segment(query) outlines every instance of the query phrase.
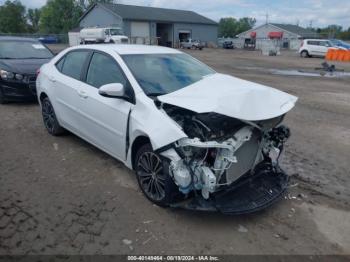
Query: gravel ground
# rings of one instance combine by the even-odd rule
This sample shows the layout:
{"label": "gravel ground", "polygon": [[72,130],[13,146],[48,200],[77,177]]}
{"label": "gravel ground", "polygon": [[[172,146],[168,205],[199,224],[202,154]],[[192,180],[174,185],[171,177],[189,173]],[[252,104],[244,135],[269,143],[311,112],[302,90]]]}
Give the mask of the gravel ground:
{"label": "gravel ground", "polygon": [[[335,78],[273,75],[269,69],[296,69],[311,70],[323,61],[317,58],[302,59],[292,52],[285,52],[279,57],[263,57],[259,52],[207,49],[203,51],[187,51],[219,71],[271,86],[298,96],[300,100],[294,110],[287,115],[286,124],[290,126],[292,134],[282,161],[283,166],[291,176],[291,185],[287,197],[267,210],[255,214],[242,216],[226,216],[214,213],[200,213],[156,207],[145,199],[138,188],[134,174],[117,161],[72,134],[61,137],[53,137],[47,134],[42,123],[39,107],[35,104],[11,103],[0,107],[0,254],[295,254],[350,254],[350,78]],[[350,64],[335,64],[349,72]]]}

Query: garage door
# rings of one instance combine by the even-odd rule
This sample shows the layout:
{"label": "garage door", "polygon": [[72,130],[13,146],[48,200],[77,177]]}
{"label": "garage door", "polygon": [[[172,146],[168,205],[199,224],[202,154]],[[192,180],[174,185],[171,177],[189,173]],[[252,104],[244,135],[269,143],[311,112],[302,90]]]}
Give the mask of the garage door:
{"label": "garage door", "polygon": [[150,27],[149,23],[145,22],[132,22],[131,25],[131,36],[134,37],[150,37]]}

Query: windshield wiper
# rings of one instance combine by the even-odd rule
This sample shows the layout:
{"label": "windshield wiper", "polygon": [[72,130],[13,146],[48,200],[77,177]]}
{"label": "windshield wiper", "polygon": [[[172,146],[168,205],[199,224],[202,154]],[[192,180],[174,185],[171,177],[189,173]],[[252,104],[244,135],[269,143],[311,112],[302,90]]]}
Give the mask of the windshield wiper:
{"label": "windshield wiper", "polygon": [[24,58],[18,58],[21,59],[49,59],[53,57],[26,57]]}
{"label": "windshield wiper", "polygon": [[155,93],[146,93],[147,96],[155,97],[164,95],[167,93],[163,93],[157,92],[159,93],[153,92]]}

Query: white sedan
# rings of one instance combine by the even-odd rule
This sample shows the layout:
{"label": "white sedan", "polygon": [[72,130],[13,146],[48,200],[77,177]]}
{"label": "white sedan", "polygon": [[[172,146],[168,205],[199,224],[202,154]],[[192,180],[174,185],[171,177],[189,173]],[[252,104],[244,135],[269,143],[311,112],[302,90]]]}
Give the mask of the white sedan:
{"label": "white sedan", "polygon": [[253,212],[270,205],[282,196],[288,184],[288,177],[277,164],[285,142],[289,136],[289,129],[281,124],[285,114],[294,107],[297,98],[284,92],[217,72],[190,56],[177,50],[163,47],[131,45],[91,45],[68,48],[42,67],[38,73],[37,84],[37,92],[41,107],[44,124],[50,134],[59,135],[68,130],[124,163],[129,168],[135,170],[140,188],[147,198],[158,205],[178,207],[197,210],[219,211],[230,214],[236,214]]}

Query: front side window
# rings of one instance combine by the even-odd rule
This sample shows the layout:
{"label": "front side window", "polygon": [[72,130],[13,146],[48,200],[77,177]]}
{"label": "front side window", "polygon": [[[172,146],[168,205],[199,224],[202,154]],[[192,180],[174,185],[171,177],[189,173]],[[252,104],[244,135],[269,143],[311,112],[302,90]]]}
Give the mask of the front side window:
{"label": "front side window", "polygon": [[328,41],[320,41],[319,44],[321,46],[330,47],[331,45],[332,44]]}
{"label": "front side window", "polygon": [[167,94],[178,90],[190,85],[203,79],[204,77],[215,73],[216,72],[204,64],[185,54],[136,54],[134,55],[123,55],[122,57],[141,87],[147,95],[158,95]]}
{"label": "front side window", "polygon": [[18,41],[7,40],[3,41],[0,41],[0,59],[49,59],[53,57],[53,54],[43,45],[39,42],[27,41]]}
{"label": "front side window", "polygon": [[113,83],[120,83],[127,87],[127,81],[124,76],[121,70],[114,59],[106,55],[99,53],[94,53],[90,63],[89,69],[88,69],[86,81],[88,84],[97,88],[101,87],[103,85]]}
{"label": "front side window", "polygon": [[75,79],[80,80],[82,69],[84,65],[86,59],[89,53],[90,52],[84,51],[74,51],[69,53],[65,56],[61,71],[64,74]]}
{"label": "front side window", "polygon": [[110,29],[110,33],[112,36],[119,35],[123,35],[124,34],[122,29],[116,28],[112,28],[114,29]]}

